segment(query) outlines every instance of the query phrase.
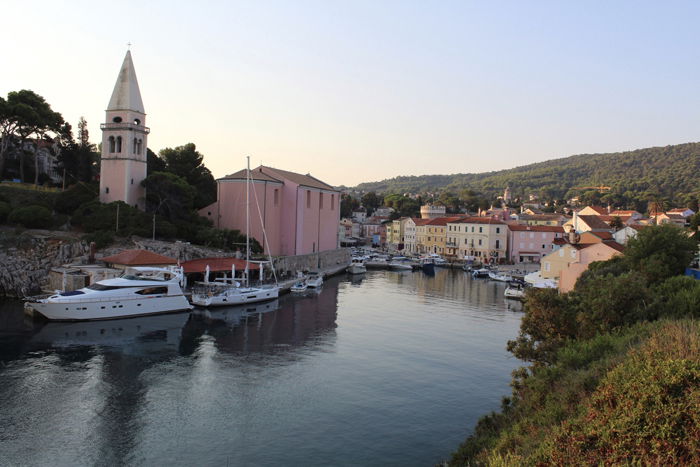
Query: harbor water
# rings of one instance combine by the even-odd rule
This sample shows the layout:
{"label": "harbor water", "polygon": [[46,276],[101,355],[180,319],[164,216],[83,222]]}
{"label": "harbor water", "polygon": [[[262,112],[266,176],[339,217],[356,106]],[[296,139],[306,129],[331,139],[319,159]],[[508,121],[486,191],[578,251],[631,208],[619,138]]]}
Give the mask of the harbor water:
{"label": "harbor water", "polygon": [[505,350],[506,342],[516,336],[522,314],[518,303],[503,300],[504,284],[472,278],[465,272],[438,269],[433,278],[420,272],[371,271],[359,277],[341,276],[327,279],[322,288],[255,306],[86,323],[35,323],[24,318],[20,302],[6,301],[0,307],[0,465],[24,466],[128,465],[237,466],[429,466],[448,458],[471,431],[479,417],[499,408],[501,398],[509,394],[510,371],[522,364]]}

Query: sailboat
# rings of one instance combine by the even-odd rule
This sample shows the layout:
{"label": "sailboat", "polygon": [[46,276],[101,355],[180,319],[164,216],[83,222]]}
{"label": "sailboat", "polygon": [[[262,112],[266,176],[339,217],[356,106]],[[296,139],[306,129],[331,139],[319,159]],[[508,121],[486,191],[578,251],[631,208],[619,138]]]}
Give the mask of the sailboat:
{"label": "sailboat", "polygon": [[[249,282],[250,246],[249,238],[250,214],[250,158],[247,156],[246,187],[246,262],[243,286],[232,279],[232,284],[210,288],[193,293],[191,301],[195,305],[204,307],[217,306],[225,306],[236,305],[259,302],[276,299],[279,295],[279,287],[276,283],[272,285],[251,286]],[[259,262],[260,270],[260,281],[262,282],[264,275],[264,262]],[[264,226],[261,221],[263,228],[263,235],[265,235]],[[273,267],[272,272],[276,279]],[[272,264],[271,257],[268,262]]]}

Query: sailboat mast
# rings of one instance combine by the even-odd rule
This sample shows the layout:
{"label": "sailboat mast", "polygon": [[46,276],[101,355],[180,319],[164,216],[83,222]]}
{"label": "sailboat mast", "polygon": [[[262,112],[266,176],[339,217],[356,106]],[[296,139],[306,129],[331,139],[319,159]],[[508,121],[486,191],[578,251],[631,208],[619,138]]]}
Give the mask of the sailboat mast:
{"label": "sailboat mast", "polygon": [[250,286],[249,285],[249,260],[250,254],[249,231],[249,197],[250,175],[250,156],[247,156],[246,186],[246,287]]}

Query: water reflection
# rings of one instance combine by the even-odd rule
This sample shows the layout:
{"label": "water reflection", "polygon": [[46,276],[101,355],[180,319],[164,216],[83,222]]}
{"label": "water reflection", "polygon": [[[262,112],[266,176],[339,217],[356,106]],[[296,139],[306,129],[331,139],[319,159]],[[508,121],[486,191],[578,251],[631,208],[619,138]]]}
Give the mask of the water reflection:
{"label": "water reflection", "polygon": [[86,323],[38,323],[25,320],[18,302],[0,305],[0,415],[0,448],[4,465],[384,465],[430,465],[449,455],[478,417],[497,407],[501,396],[507,393],[510,370],[518,364],[505,353],[505,342],[516,335],[519,315],[510,311],[520,304],[503,300],[503,284],[475,280],[459,271],[442,270],[430,277],[421,273],[380,271],[328,280],[320,290],[250,306],[201,309],[186,313]]}

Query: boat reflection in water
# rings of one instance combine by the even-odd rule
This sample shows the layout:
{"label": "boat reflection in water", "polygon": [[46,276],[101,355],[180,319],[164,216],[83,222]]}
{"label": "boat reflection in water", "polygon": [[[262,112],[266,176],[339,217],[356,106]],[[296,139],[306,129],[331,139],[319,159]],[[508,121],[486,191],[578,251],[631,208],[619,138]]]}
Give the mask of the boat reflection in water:
{"label": "boat reflection in water", "polygon": [[118,319],[106,321],[70,322],[47,322],[31,340],[36,344],[48,344],[54,347],[91,346],[124,347],[137,348],[142,346],[147,347],[177,346],[180,341],[183,328],[189,319],[189,313],[175,313],[134,318]]}

